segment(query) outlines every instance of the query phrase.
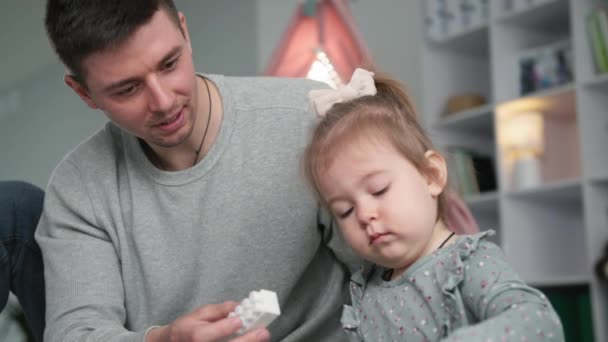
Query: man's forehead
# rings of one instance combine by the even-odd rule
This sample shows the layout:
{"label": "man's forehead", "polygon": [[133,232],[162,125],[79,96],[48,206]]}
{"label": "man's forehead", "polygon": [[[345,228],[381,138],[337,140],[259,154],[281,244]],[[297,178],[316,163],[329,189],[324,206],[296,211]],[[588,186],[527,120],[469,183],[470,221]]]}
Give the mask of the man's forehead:
{"label": "man's forehead", "polygon": [[[82,60],[82,71],[88,83],[93,83],[99,86],[104,86],[129,77],[135,77],[143,73],[154,69],[167,58],[182,50],[186,42],[185,38],[179,29],[167,17],[165,22],[155,22],[154,18],[150,22],[136,30],[131,36],[119,44],[91,54]],[[170,25],[169,29],[166,24]]]}

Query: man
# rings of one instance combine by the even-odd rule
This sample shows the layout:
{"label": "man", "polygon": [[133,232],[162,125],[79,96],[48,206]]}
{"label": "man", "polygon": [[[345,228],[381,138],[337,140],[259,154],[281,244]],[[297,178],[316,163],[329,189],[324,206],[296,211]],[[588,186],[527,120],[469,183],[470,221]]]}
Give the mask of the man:
{"label": "man", "polygon": [[47,303],[45,341],[215,341],[230,337],[240,328],[241,320],[225,318],[237,303],[251,291],[263,288],[277,292],[282,313],[268,329],[257,329],[233,341],[332,341],[346,338],[338,324],[342,306],[346,299],[347,270],[328,246],[336,240],[299,172],[299,158],[313,120],[306,101],[307,92],[320,84],[304,80],[237,78],[195,74],[191,44],[184,15],[177,12],[172,0],[48,0],[45,24],[52,45],[69,72],[64,81],[89,107],[103,111],[111,122],[65,157],[54,172],[47,188],[45,209],[35,236],[44,256]]}
{"label": "man", "polygon": [[42,211],[44,193],[40,188],[28,183],[16,181],[0,181],[0,311],[5,307],[9,298],[9,291],[13,292],[17,297],[25,315],[26,321],[32,335],[36,341],[42,341],[42,335],[44,328],[44,314],[45,306],[43,265],[39,247],[34,240],[34,232]]}

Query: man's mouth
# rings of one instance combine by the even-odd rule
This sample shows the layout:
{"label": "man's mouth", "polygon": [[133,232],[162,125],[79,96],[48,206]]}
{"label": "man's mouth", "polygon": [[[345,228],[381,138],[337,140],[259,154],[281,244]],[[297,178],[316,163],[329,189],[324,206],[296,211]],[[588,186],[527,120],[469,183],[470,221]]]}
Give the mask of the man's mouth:
{"label": "man's mouth", "polygon": [[174,122],[178,119],[178,116],[175,116],[174,118],[167,121],[162,122],[158,125],[161,126],[165,126],[169,125]]}
{"label": "man's mouth", "polygon": [[178,120],[180,117],[180,113],[181,115],[183,107],[182,109],[181,109],[168,119],[164,121],[156,125],[158,126],[166,126],[171,124]]}

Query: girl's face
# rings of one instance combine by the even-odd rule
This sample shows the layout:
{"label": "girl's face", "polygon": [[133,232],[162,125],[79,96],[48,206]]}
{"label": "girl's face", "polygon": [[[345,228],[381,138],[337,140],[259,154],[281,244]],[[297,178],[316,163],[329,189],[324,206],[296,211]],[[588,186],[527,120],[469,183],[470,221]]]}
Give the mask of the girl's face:
{"label": "girl's face", "polygon": [[321,194],[335,217],[346,240],[359,255],[368,260],[384,267],[403,270],[421,257],[431,253],[445,236],[441,234],[446,229],[441,220],[437,220],[437,196],[442,192],[445,185],[445,160],[435,151],[427,151],[425,157],[432,173],[441,177],[429,177],[421,174],[416,167],[390,144],[364,140],[357,143],[345,144],[337,154],[335,159],[319,175],[319,186]]}

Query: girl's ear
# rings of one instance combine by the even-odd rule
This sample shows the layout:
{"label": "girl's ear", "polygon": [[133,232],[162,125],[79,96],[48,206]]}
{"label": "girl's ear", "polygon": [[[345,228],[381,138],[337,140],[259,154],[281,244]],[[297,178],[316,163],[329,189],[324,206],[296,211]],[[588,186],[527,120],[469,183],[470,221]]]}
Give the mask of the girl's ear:
{"label": "girl's ear", "polygon": [[443,192],[447,184],[447,179],[448,177],[446,163],[444,157],[439,153],[433,150],[428,150],[425,154],[425,160],[426,164],[425,173],[425,177],[427,181],[427,185],[432,196],[436,197]]}

